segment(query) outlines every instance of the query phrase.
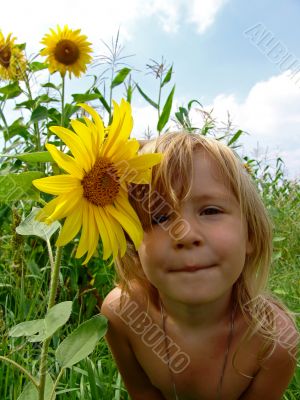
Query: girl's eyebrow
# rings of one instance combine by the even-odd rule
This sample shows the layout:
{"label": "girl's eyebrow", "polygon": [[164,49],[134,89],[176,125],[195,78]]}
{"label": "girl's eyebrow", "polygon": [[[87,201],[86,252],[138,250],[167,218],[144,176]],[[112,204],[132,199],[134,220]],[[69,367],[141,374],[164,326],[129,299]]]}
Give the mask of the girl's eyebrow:
{"label": "girl's eyebrow", "polygon": [[199,194],[193,195],[191,198],[192,201],[196,202],[201,201],[216,200],[220,200],[227,201],[233,198],[234,197],[233,194],[232,195],[230,191],[226,192],[216,192]]}

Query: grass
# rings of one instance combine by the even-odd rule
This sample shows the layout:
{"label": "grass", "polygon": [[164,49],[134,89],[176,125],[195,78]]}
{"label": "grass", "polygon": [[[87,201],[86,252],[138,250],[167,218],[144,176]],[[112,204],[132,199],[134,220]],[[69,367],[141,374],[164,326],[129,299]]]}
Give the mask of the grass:
{"label": "grass", "polygon": [[[23,365],[35,376],[38,371],[38,356],[40,348],[40,343],[29,344],[21,338],[8,338],[8,329],[19,322],[42,317],[46,306],[46,296],[49,279],[49,267],[43,241],[33,237],[22,238],[15,234],[13,227],[20,216],[16,210],[12,211],[5,206],[0,207],[1,228],[0,283],[0,331],[2,338],[0,345],[0,354],[9,356]],[[300,313],[300,271],[299,267],[300,231],[300,211],[299,206],[300,194],[300,185],[283,179],[278,182],[257,177],[259,186],[274,223],[274,257],[269,285],[274,294],[281,298],[289,308],[296,313]],[[56,348],[66,335],[80,324],[98,312],[101,301],[114,285],[114,268],[94,259],[87,267],[82,267],[79,262],[72,257],[76,243],[68,245],[64,250],[60,281],[60,287],[57,301],[73,300],[73,311],[69,323],[55,334],[51,343],[51,348]],[[121,378],[104,340],[101,340],[90,357],[64,372],[58,387],[57,399],[84,400],[94,399],[109,400],[128,400],[129,397],[122,383]],[[0,370],[0,400],[14,400],[18,398],[26,382],[23,376],[6,363],[2,363]],[[284,395],[283,400],[295,400],[300,398],[300,364],[299,362],[293,379]],[[54,361],[54,350],[49,354],[53,361],[53,371],[56,376],[60,368]],[[300,329],[299,318],[297,324]]]}

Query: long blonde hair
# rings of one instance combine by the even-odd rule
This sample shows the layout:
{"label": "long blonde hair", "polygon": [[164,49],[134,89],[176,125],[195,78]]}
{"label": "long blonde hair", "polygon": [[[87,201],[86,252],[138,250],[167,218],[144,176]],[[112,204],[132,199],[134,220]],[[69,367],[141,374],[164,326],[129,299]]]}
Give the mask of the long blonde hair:
{"label": "long blonde hair", "polygon": [[[266,344],[259,354],[259,359],[262,360],[267,352],[275,341],[276,330],[274,308],[269,304],[276,304],[289,315],[288,311],[279,300],[275,299],[267,290],[267,285],[272,253],[272,226],[265,207],[254,182],[240,159],[235,152],[226,145],[215,139],[208,138],[204,136],[185,132],[166,133],[156,139],[142,143],[140,153],[163,152],[163,161],[152,169],[152,180],[150,185],[131,185],[129,192],[129,198],[141,221],[145,231],[152,228],[151,216],[161,200],[168,203],[174,209],[178,209],[181,201],[187,197],[191,188],[192,166],[193,168],[192,158],[195,151],[201,149],[205,151],[214,159],[219,170],[235,196],[240,206],[242,214],[247,222],[248,236],[252,250],[246,257],[244,268],[239,278],[234,285],[233,290],[234,299],[245,318],[249,327],[242,340],[246,340],[258,331],[266,340]],[[142,290],[152,302],[157,306],[158,292],[147,279],[141,266],[137,252],[129,240],[125,257],[116,260],[118,283],[124,293],[132,294],[136,283],[145,290]]]}

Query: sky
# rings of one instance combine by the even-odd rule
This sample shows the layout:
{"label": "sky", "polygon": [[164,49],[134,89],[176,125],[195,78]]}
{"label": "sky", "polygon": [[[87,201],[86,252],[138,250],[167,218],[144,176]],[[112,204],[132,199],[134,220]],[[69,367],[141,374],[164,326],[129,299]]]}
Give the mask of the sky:
{"label": "sky", "polygon": [[[107,51],[104,42],[110,43],[120,30],[120,43],[124,46],[123,55],[132,55],[127,62],[136,69],[132,72],[132,79],[137,81],[146,93],[156,100],[158,95],[158,82],[153,75],[147,74],[146,65],[153,60],[160,61],[164,58],[169,66],[173,65],[172,82],[165,87],[162,94],[162,103],[166,100],[172,85],[176,84],[172,113],[180,106],[186,107],[189,101],[193,99],[200,101],[206,111],[210,111],[220,127],[227,122],[229,113],[234,129],[242,129],[245,133],[240,140],[242,154],[264,158],[271,164],[279,156],[285,161],[285,174],[291,179],[300,178],[300,26],[299,22],[300,10],[299,0],[191,0],[134,0],[84,1],[72,0],[43,2],[32,0],[24,2],[4,2],[1,7],[0,28],[5,36],[11,31],[19,43],[26,42],[27,55],[35,55],[41,48],[40,40],[49,29],[67,24],[73,30],[80,28],[92,44],[95,58]],[[134,123],[133,136],[141,138],[148,129],[155,135],[157,112],[135,91],[132,100]],[[67,93],[85,92],[91,82],[90,76],[67,81]],[[194,125],[201,126],[201,114],[195,106],[190,113]],[[94,67],[89,69],[90,74],[101,73]],[[116,100],[120,100],[123,92],[118,90]]]}

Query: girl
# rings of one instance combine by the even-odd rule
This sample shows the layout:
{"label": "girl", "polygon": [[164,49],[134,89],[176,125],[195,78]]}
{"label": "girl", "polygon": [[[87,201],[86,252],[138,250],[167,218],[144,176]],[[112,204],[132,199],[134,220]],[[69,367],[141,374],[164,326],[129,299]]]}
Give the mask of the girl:
{"label": "girl", "polygon": [[103,301],[102,312],[110,321],[106,338],[132,400],[218,400],[280,400],[293,375],[296,364],[297,331],[288,311],[265,291],[271,257],[271,227],[263,204],[244,166],[230,148],[216,140],[193,134],[182,132],[166,134],[145,144],[141,152],[161,152],[165,155],[160,165],[153,167],[152,185],[136,185],[130,189],[130,201],[141,219],[145,237],[137,252],[129,241],[126,255],[117,261],[118,285]]}

